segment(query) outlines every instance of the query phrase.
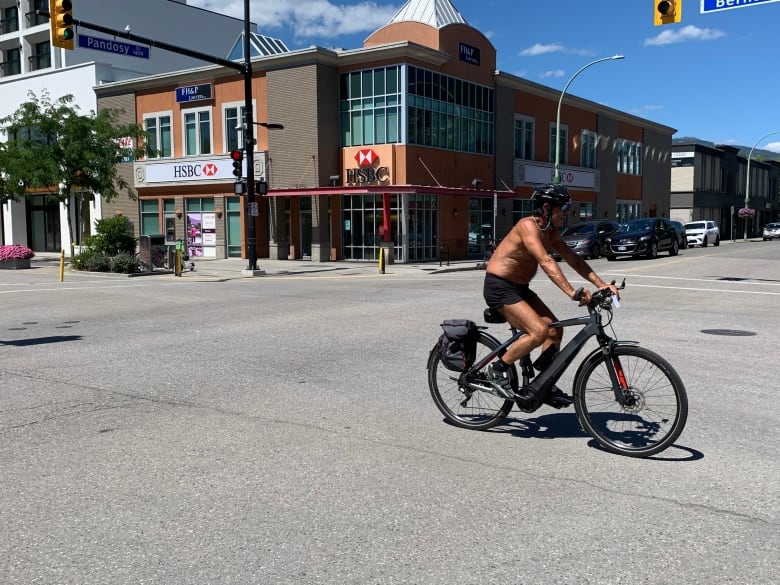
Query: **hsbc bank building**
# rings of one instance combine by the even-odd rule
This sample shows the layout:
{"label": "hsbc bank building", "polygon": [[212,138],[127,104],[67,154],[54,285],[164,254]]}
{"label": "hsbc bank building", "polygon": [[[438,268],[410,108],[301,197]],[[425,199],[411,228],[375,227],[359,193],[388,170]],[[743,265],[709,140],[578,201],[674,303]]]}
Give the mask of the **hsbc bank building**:
{"label": "hsbc bank building", "polygon": [[[210,66],[97,87],[98,107],[121,109],[126,120],[143,125],[153,157],[121,164],[120,172],[137,190],[138,201],[120,197],[104,205],[104,214],[122,213],[132,218],[136,235],[163,234],[169,244],[182,239],[192,257],[246,257],[247,222],[255,222],[258,258],[375,261],[382,247],[401,263],[482,257],[493,238],[503,237],[517,220],[530,213],[528,198],[536,185],[552,181],[555,144],[558,139],[561,174],[575,201],[570,220],[669,215],[672,128],[567,93],[559,124],[555,122],[560,91],[498,70],[495,48],[484,34],[469,25],[450,0],[409,0],[387,24],[373,33],[356,49],[309,48],[289,51],[279,40],[251,35],[253,121],[284,126],[278,130],[256,125],[252,169],[242,168],[242,175],[267,183],[268,189],[251,208],[235,183],[230,152],[245,146],[241,128],[246,103],[243,77],[230,67]],[[616,92],[621,90],[619,65],[603,68],[612,72]],[[244,60],[241,40],[230,58]]]}

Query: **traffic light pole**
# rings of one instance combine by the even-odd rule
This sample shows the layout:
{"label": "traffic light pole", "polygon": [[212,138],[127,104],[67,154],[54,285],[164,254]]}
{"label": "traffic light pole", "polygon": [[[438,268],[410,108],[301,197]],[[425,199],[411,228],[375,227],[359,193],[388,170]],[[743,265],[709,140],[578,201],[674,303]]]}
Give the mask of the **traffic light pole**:
{"label": "traffic light pole", "polygon": [[245,103],[244,124],[244,147],[247,171],[246,184],[247,217],[246,224],[246,254],[248,262],[246,270],[254,275],[257,270],[256,227],[256,216],[252,214],[255,201],[254,156],[254,128],[252,94],[252,71],[250,49],[250,0],[244,0],[244,62],[243,66]]}
{"label": "traffic light pole", "polygon": [[[247,169],[246,186],[247,207],[246,212],[246,254],[248,261],[247,271],[255,275],[258,271],[257,267],[256,232],[256,216],[251,215],[255,201],[254,158],[254,126],[252,101],[252,74],[250,48],[250,0],[244,0],[244,62],[240,63],[141,36],[72,18],[72,25],[141,43],[150,46],[237,70],[244,76],[245,107],[244,130],[244,149]],[[43,10],[36,10],[37,14],[51,19],[50,12]]]}

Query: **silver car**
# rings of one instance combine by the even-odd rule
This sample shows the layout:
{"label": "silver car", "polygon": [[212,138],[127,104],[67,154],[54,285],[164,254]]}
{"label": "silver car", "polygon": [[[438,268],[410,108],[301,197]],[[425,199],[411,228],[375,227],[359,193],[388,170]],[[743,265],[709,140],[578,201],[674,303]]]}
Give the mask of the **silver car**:
{"label": "silver car", "polygon": [[776,238],[780,238],[780,223],[769,223],[764,226],[763,232],[763,241],[771,240]]}
{"label": "silver car", "polygon": [[711,244],[718,247],[720,243],[720,235],[718,226],[716,222],[709,220],[703,220],[688,223],[684,225],[687,236],[688,246],[698,246],[705,247]]}

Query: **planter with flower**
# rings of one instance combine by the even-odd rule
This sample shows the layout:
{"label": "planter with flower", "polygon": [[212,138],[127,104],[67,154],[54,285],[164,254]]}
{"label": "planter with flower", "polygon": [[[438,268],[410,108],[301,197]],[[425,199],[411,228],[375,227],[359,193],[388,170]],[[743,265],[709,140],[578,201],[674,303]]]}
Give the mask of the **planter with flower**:
{"label": "planter with flower", "polygon": [[743,207],[738,210],[738,216],[741,218],[752,218],[756,215],[756,210],[752,208],[747,207]]}
{"label": "planter with flower", "polygon": [[17,269],[30,268],[30,259],[34,257],[34,252],[30,249],[24,246],[18,245],[0,245],[0,269]]}

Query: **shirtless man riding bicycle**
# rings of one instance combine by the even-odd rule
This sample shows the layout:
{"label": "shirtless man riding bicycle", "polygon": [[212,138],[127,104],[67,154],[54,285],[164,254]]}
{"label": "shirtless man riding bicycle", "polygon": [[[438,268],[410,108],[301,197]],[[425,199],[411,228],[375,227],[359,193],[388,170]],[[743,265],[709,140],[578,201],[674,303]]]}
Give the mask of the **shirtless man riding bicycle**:
{"label": "shirtless man riding bicycle", "polygon": [[[515,395],[507,372],[511,364],[528,354],[536,347],[542,346],[543,357],[533,364],[541,370],[553,358],[561,344],[563,330],[547,326],[558,319],[542,300],[528,286],[540,266],[555,285],[572,300],[575,290],[563,273],[557,262],[549,255],[548,250],[553,249],[582,277],[599,289],[609,288],[613,294],[619,297],[617,288],[605,282],[595,273],[584,259],[574,253],[562,239],[558,229],[564,225],[565,215],[571,203],[571,198],[565,186],[550,184],[536,189],[532,195],[532,216],[521,219],[500,243],[490,259],[486,269],[483,294],[488,306],[499,311],[511,326],[528,333],[508,347],[505,354],[487,367],[488,377],[495,390],[508,400],[519,399],[527,403],[540,398],[547,404],[560,408],[571,404],[572,398],[556,387],[547,397],[536,397],[530,389],[521,387]],[[586,305],[591,299],[590,291],[584,290],[579,300],[580,305]]]}

